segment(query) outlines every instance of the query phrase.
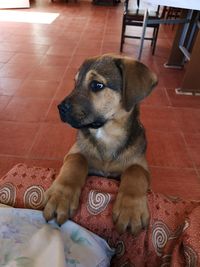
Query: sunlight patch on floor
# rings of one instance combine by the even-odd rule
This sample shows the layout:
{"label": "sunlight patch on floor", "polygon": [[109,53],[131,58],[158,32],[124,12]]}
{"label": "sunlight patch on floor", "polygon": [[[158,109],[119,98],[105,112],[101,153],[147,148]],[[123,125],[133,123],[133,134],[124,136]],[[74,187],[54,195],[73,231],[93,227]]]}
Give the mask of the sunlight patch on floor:
{"label": "sunlight patch on floor", "polygon": [[0,10],[0,21],[19,22],[32,23],[47,24],[51,24],[59,15],[59,13],[40,12],[22,11],[14,11]]}

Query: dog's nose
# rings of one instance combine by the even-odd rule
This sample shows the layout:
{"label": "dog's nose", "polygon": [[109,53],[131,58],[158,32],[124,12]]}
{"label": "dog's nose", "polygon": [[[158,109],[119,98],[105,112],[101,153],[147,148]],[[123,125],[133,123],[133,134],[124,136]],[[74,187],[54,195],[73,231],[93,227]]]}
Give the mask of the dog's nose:
{"label": "dog's nose", "polygon": [[70,101],[63,101],[62,103],[58,105],[58,108],[61,113],[64,114],[72,111],[72,105]]}

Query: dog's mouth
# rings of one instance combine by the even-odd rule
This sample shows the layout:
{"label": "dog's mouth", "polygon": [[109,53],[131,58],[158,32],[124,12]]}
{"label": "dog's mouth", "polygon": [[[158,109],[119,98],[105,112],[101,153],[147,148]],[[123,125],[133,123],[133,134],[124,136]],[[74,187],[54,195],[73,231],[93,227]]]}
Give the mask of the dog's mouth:
{"label": "dog's mouth", "polygon": [[70,124],[73,128],[80,129],[97,129],[103,127],[106,122],[104,121],[97,120],[91,123],[86,124],[82,123],[72,120],[70,121],[64,121]]}
{"label": "dog's mouth", "polygon": [[87,128],[97,129],[103,127],[105,125],[106,121],[97,120],[93,122],[85,125],[85,126],[82,127]]}
{"label": "dog's mouth", "polygon": [[80,129],[98,129],[104,126],[106,122],[104,121],[105,122],[98,120],[95,121],[91,123],[86,124],[77,122],[78,121],[71,121],[69,122],[70,121],[66,122],[69,123],[73,128]]}
{"label": "dog's mouth", "polygon": [[60,117],[62,121],[62,122],[70,124],[73,128],[80,129],[88,129],[86,128],[96,129],[100,128],[104,126],[106,122],[107,121],[101,118],[99,118],[95,120],[92,122],[88,123],[82,122],[73,118],[69,116],[60,116]]}

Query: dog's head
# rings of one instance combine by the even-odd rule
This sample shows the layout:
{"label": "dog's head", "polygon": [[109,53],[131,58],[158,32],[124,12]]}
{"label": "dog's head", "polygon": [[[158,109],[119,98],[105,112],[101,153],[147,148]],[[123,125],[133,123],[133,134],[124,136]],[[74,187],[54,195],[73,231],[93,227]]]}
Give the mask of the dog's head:
{"label": "dog's head", "polygon": [[103,55],[103,56],[87,59],[80,68],[75,78],[75,87],[71,94],[64,99],[58,106],[60,114],[61,120],[68,123],[73,127],[78,129],[85,128],[100,128],[108,121],[114,118],[116,114],[122,111],[125,112],[130,112],[134,107],[138,103],[148,95],[149,95],[152,90],[157,83],[157,76],[152,72],[143,64],[130,58],[110,55]]}

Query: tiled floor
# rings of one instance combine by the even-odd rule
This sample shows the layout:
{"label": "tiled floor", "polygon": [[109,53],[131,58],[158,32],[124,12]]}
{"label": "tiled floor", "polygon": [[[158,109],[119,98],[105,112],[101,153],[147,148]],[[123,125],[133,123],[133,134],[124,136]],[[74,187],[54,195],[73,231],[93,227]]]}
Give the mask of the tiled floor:
{"label": "tiled floor", "polygon": [[[2,175],[18,162],[25,162],[30,165],[47,166],[57,168],[61,165],[62,159],[75,139],[75,130],[61,123],[58,115],[56,106],[63,97],[68,94],[73,87],[73,79],[77,68],[86,57],[107,52],[119,53],[122,11],[122,5],[111,7],[95,6],[88,2],[75,3],[71,2],[67,4],[61,0],[51,4],[49,0],[35,0],[28,12],[59,12],[58,18],[50,24],[40,24],[13,22],[0,22],[0,175]],[[151,56],[149,43],[145,43],[142,60],[159,75],[159,84],[154,92],[143,103],[141,109],[142,120],[147,130],[148,144],[147,158],[152,172],[152,186],[154,190],[170,194],[174,194],[194,198],[200,198],[200,99],[196,97],[175,95],[174,88],[180,85],[185,70],[170,70],[163,67],[169,54],[170,46],[174,33],[169,25],[160,29],[158,42],[155,56]],[[138,48],[138,41],[132,40],[127,40],[124,47],[124,55],[136,56]]]}

